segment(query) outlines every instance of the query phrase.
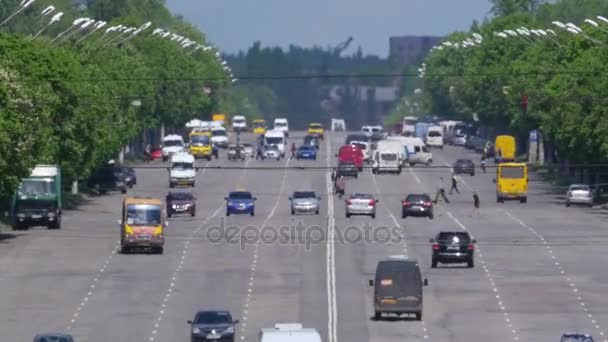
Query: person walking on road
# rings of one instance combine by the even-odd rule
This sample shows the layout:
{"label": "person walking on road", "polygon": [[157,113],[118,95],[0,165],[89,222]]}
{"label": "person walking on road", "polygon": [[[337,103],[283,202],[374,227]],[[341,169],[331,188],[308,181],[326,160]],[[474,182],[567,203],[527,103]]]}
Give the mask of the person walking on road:
{"label": "person walking on road", "polygon": [[147,144],[144,151],[144,154],[146,162],[148,163],[150,162],[152,158],[151,153],[151,145],[149,144]]}
{"label": "person walking on road", "polygon": [[294,159],[296,156],[296,152],[297,150],[295,142],[293,144],[292,142],[291,149],[291,159]]}
{"label": "person walking on road", "polygon": [[483,155],[481,157],[481,168],[484,174],[486,173],[486,157],[487,156]]}
{"label": "person walking on road", "polygon": [[457,185],[458,185],[458,180],[457,176],[455,172],[453,172],[451,177],[451,181],[452,185],[450,190],[449,192],[450,196],[454,190],[458,193],[460,193],[460,192]]}
{"label": "person walking on road", "polygon": [[336,185],[336,191],[340,199],[342,198],[345,192],[345,183],[344,178],[341,174],[338,178]]}
{"label": "person walking on road", "polygon": [[445,196],[444,178],[440,176],[440,180],[437,186],[437,190],[434,201],[433,201],[435,204],[438,203],[439,197],[441,196],[447,204],[449,201],[446,195]]}

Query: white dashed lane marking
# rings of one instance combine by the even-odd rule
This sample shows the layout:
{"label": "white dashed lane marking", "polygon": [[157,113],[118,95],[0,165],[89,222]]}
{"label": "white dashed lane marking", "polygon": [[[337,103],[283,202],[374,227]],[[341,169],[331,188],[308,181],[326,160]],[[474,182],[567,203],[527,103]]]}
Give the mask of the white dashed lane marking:
{"label": "white dashed lane marking", "polygon": [[[509,329],[512,335],[513,340],[519,341],[519,336],[517,330],[514,325],[511,318],[509,313],[500,294],[500,290],[496,285],[494,278],[483,257],[481,249],[476,245],[476,253],[479,260],[482,266],[484,272],[496,299],[498,307],[503,314],[506,325]],[[458,225],[462,229],[470,233],[473,240],[474,236],[470,232],[467,227],[463,224],[450,212],[446,210],[446,213],[450,219]]]}
{"label": "white dashed lane marking", "polygon": [[[598,330],[600,336],[606,336],[606,332],[604,330],[593,317],[580,292],[576,284],[568,274],[559,261],[548,241],[538,232],[533,228],[506,210],[502,211],[511,219],[529,231],[534,235],[545,245],[545,249],[553,261],[557,270],[564,280],[569,286],[574,296],[579,303],[586,316],[590,321],[593,327]],[[603,341],[608,342],[608,338]]]}

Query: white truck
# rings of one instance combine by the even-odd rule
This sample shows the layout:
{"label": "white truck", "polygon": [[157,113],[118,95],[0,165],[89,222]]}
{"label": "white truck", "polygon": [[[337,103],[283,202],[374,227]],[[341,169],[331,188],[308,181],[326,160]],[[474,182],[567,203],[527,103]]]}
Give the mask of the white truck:
{"label": "white truck", "polygon": [[442,149],[443,149],[444,143],[443,132],[443,128],[440,126],[432,126],[428,128],[426,135],[426,144],[431,147],[436,147]]}
{"label": "white truck", "polygon": [[183,152],[185,148],[185,143],[183,137],[179,135],[166,135],[163,139],[161,150],[162,156],[163,161],[167,161],[171,156],[176,153]]}
{"label": "white truck", "polygon": [[169,184],[170,188],[174,188],[177,185],[188,185],[194,188],[195,184],[196,172],[194,164],[195,160],[194,156],[186,152],[180,152],[172,155],[171,160],[171,165],[169,171]]}
{"label": "white truck", "polygon": [[273,123],[273,130],[280,131],[284,132],[285,137],[288,138],[289,136],[289,129],[288,120],[285,118],[275,118],[274,122]]}
{"label": "white truck", "polygon": [[410,166],[414,166],[417,164],[424,164],[428,166],[432,163],[432,154],[430,150],[422,139],[417,137],[406,137],[407,140],[403,141],[407,147],[408,151],[408,162]]}
{"label": "white truck", "polygon": [[281,130],[268,130],[264,135],[264,145],[275,145],[278,149],[281,155],[281,159],[285,157],[286,137],[286,133]]}
{"label": "white truck", "polygon": [[345,131],[346,129],[345,119],[336,119],[332,118],[331,121],[331,130],[335,132],[338,131]]}
{"label": "white truck", "polygon": [[376,148],[374,151],[372,161],[372,173],[376,174],[383,173],[395,173],[400,174],[402,169],[404,154],[404,147],[400,141],[382,140],[377,142]]}
{"label": "white truck", "polygon": [[232,125],[233,131],[238,132],[243,132],[247,130],[247,122],[245,116],[239,115],[237,115],[232,118]]}
{"label": "white truck", "polygon": [[301,323],[278,323],[272,328],[262,328],[258,335],[258,342],[322,342],[321,337],[317,330],[313,328],[304,328]]}

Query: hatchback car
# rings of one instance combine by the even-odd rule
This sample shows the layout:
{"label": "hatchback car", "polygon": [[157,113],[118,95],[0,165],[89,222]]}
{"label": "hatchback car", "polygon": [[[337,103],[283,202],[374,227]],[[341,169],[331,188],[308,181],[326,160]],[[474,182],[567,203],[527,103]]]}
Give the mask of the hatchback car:
{"label": "hatchback car", "polygon": [[476,175],[475,174],[475,166],[473,162],[469,159],[457,159],[453,166],[454,173],[459,174],[468,174],[472,176]]}
{"label": "hatchback car", "polygon": [[191,327],[191,342],[217,341],[220,342],[234,342],[235,338],[235,327],[239,322],[238,320],[234,320],[229,311],[198,311],[193,320],[186,321]]}
{"label": "hatchback car", "polygon": [[170,217],[176,214],[188,214],[193,217],[196,215],[196,199],[191,193],[183,192],[169,192],[166,197],[166,204],[167,216]]}
{"label": "hatchback car", "polygon": [[301,159],[316,160],[317,156],[317,150],[315,147],[307,145],[301,145],[297,150],[296,155],[296,159],[299,160]]}
{"label": "hatchback car", "polygon": [[568,208],[571,204],[584,205],[591,207],[593,206],[593,192],[590,186],[583,184],[573,184],[569,186],[566,196],[566,205]]}
{"label": "hatchback car", "polygon": [[351,215],[368,215],[375,219],[376,215],[376,207],[379,200],[375,199],[372,194],[362,193],[353,193],[346,201],[346,207],[345,214],[346,218],[350,218]]}
{"label": "hatchback car", "polygon": [[592,336],[587,334],[573,333],[565,333],[567,334],[563,334],[560,340],[560,342],[594,342],[594,340]]}
{"label": "hatchback car", "polygon": [[436,268],[439,263],[466,263],[469,268],[474,267],[474,245],[477,240],[472,239],[467,232],[440,232],[436,237],[429,240],[432,245],[432,268]]}
{"label": "hatchback car", "polygon": [[435,218],[434,217],[432,200],[428,194],[409,194],[402,202],[402,218],[406,218],[408,216],[425,216],[431,219]]}
{"label": "hatchback car", "polygon": [[339,163],[337,169],[337,174],[338,176],[351,177],[358,178],[358,168],[354,162],[344,161],[340,162]]}
{"label": "hatchback car", "polygon": [[294,215],[297,213],[312,213],[319,214],[321,197],[317,195],[314,191],[296,191],[289,199],[291,203],[291,214]]}
{"label": "hatchback car", "polygon": [[245,191],[235,191],[229,193],[228,197],[225,197],[226,203],[226,216],[230,216],[232,214],[249,214],[254,217],[255,213],[255,204],[256,198],[252,196],[251,192]]}
{"label": "hatchback car", "polygon": [[68,334],[58,334],[53,333],[49,334],[39,334],[35,336],[33,342],[74,342],[73,336]]}

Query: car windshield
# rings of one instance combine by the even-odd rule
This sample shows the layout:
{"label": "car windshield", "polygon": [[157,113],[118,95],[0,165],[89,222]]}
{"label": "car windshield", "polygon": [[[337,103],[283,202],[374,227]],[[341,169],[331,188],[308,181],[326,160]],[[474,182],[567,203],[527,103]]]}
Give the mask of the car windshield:
{"label": "car windshield", "polygon": [[274,123],[274,126],[277,127],[286,127],[287,125],[286,123],[278,122]]}
{"label": "car windshield", "polygon": [[586,185],[571,185],[570,187],[570,191],[590,191],[590,187]]}
{"label": "car windshield", "polygon": [[301,199],[316,198],[316,196],[315,192],[295,192],[293,196],[293,198],[297,199]]}
{"label": "car windshield", "polygon": [[428,131],[428,136],[431,137],[441,137],[441,133],[437,131],[430,131],[429,133]]}
{"label": "car windshield", "polygon": [[360,193],[356,193],[351,195],[351,198],[356,199],[373,199],[373,196],[370,194]]}
{"label": "car windshield", "polygon": [[226,312],[203,312],[198,314],[196,318],[195,323],[200,324],[221,324],[232,323],[232,319],[230,315]]}
{"label": "car windshield", "polygon": [[438,241],[445,241],[462,242],[467,243],[471,241],[469,234],[464,232],[440,232],[437,238]]}
{"label": "car windshield", "polygon": [[357,166],[352,162],[342,162],[339,164],[339,168],[354,168]]}
{"label": "car windshield", "polygon": [[266,137],[266,143],[269,144],[279,144],[283,143],[283,138],[281,137]]}
{"label": "car windshield", "polygon": [[127,206],[127,217],[126,224],[134,226],[155,226],[160,225],[161,221],[161,207],[157,205],[143,204],[132,204]]}
{"label": "car windshield", "polygon": [[22,183],[19,192],[23,194],[48,194],[55,193],[54,187],[55,181],[40,180],[36,180],[26,179],[22,181]]}
{"label": "car windshield", "polygon": [[243,200],[252,199],[252,197],[251,193],[247,192],[232,192],[231,194],[230,192],[229,198],[233,200]]}
{"label": "car windshield", "polygon": [[419,194],[415,195],[408,195],[406,199],[407,201],[412,202],[420,202],[418,201],[430,202],[431,200],[429,196],[427,195],[422,195]]}
{"label": "car windshield", "polygon": [[172,164],[171,168],[177,170],[186,170],[193,169],[194,167],[192,163],[180,162],[175,162],[177,163],[172,163]]}
{"label": "car windshield", "polygon": [[323,127],[319,124],[312,124],[308,126],[310,127],[308,128],[315,129],[319,129]]}
{"label": "car windshield", "polygon": [[233,122],[239,124],[245,123],[246,120],[245,119],[237,118],[239,119],[234,119]]}
{"label": "car windshield", "polygon": [[190,140],[192,144],[201,145],[207,145],[211,142],[210,141],[208,136],[199,135],[195,135],[190,137]]}
{"label": "car windshield", "polygon": [[300,146],[299,149],[301,151],[313,151],[314,149],[313,147],[309,146],[302,145],[304,146]]}
{"label": "car windshield", "polygon": [[166,140],[163,142],[163,146],[166,147],[183,146],[183,142],[180,140]]}
{"label": "car windshield", "polygon": [[472,164],[472,161],[470,160],[464,160],[460,159],[462,160],[457,160],[456,164],[458,165],[471,164]]}
{"label": "car windshield", "polygon": [[265,124],[264,122],[259,122],[255,121],[257,122],[253,122],[253,127],[256,128],[262,128],[266,125]]}
{"label": "car windshield", "polygon": [[397,155],[393,153],[385,153],[381,154],[381,159],[384,161],[396,161],[397,159]]}
{"label": "car windshield", "polygon": [[522,179],[524,176],[524,167],[520,166],[504,166],[500,168],[500,174],[501,178],[510,179]]}
{"label": "car windshield", "polygon": [[167,197],[171,200],[178,200],[180,201],[191,200],[193,199],[193,195],[189,193],[170,193]]}
{"label": "car windshield", "polygon": [[361,143],[357,143],[351,142],[351,145],[359,147],[362,150],[366,150],[366,145]]}
{"label": "car windshield", "polygon": [[382,129],[380,128],[373,128],[370,130],[374,133],[378,133],[382,131]]}
{"label": "car windshield", "polygon": [[212,136],[226,136],[226,132],[223,130],[216,130],[212,131]]}
{"label": "car windshield", "polygon": [[412,126],[414,126],[417,122],[417,120],[410,119],[406,119],[408,120],[405,120],[405,125]]}

